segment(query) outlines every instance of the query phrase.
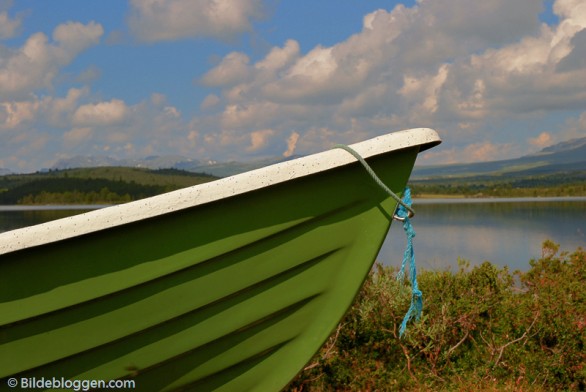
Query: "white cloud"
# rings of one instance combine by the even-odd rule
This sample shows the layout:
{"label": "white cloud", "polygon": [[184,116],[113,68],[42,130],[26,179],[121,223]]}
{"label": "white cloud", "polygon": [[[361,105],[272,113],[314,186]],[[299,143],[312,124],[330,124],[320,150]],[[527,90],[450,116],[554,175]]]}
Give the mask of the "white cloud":
{"label": "white cloud", "polygon": [[291,65],[292,62],[299,57],[300,51],[299,43],[296,40],[288,39],[283,48],[277,47],[272,48],[265,58],[255,64],[255,68],[260,71],[267,72],[274,72],[282,69],[287,66]]}
{"label": "white cloud", "polygon": [[466,0],[450,0],[442,3],[432,0],[420,0],[419,5],[420,18],[427,23],[412,27],[426,29],[428,39],[434,39],[433,30],[443,36],[449,37],[449,41],[463,43],[466,49],[477,47],[495,46],[514,42],[526,34],[536,31],[539,25],[537,15],[543,10],[543,0],[519,0],[515,1],[503,0],[495,0],[484,2],[477,2]]}
{"label": "white cloud", "polygon": [[64,98],[47,96],[42,99],[40,103],[41,103],[42,116],[46,124],[55,127],[68,127],[71,122],[71,118],[76,110],[77,110],[81,99],[85,97],[90,93],[88,87],[79,89],[77,88],[72,88],[69,90]]}
{"label": "white cloud", "polygon": [[50,88],[53,81],[62,67],[68,64],[82,51],[93,45],[97,44],[103,33],[103,29],[101,25],[91,22],[86,25],[71,22],[57,26],[53,33],[53,44],[44,33],[38,33],[31,35],[20,49],[8,51],[0,61],[0,100],[6,100],[24,98],[37,89]]}
{"label": "white cloud", "polygon": [[104,32],[103,27],[99,24],[95,22],[90,22],[86,25],[78,22],[67,22],[56,27],[53,32],[53,40],[58,43],[58,47],[59,51],[55,50],[57,56],[62,57],[62,62],[69,62],[77,54],[89,47],[97,44]]}
{"label": "white cloud", "polygon": [[283,154],[284,157],[289,157],[293,155],[295,151],[297,142],[300,136],[298,132],[293,131],[287,140],[287,149]]}
{"label": "white cloud", "polygon": [[250,146],[246,148],[248,152],[253,152],[257,151],[263,148],[268,144],[270,137],[274,135],[276,132],[270,129],[264,129],[266,130],[261,130],[250,132]]}
{"label": "white cloud", "polygon": [[[56,158],[66,150],[69,155],[102,153],[117,154],[122,157],[132,154],[144,155],[149,152],[159,154],[180,152],[192,155],[189,149],[193,144],[193,135],[188,134],[185,123],[179,110],[168,102],[164,95],[156,93],[138,104],[130,105],[119,99],[112,99],[107,101],[87,102],[93,98],[88,88],[77,89],[71,88],[64,97],[45,96],[41,98],[34,96],[28,100],[8,102],[0,102],[0,154],[6,162],[13,162],[13,168],[24,168],[28,165],[37,168],[50,166]],[[16,153],[28,158],[28,162],[24,162]]]}
{"label": "white cloud", "polygon": [[446,81],[448,74],[448,66],[444,64],[438,70],[437,74],[427,75],[419,78],[405,73],[403,79],[403,86],[397,91],[408,104],[414,105],[415,110],[412,111],[419,113],[419,116],[426,114],[434,114],[438,109],[438,96],[440,90]]}
{"label": "white cloud", "polygon": [[278,113],[282,108],[273,102],[251,102],[245,105],[235,104],[231,104],[226,106],[224,111],[221,116],[221,124],[224,129],[241,129],[263,127],[270,126],[271,122],[276,118],[278,118]]}
{"label": "white cloud", "polygon": [[561,130],[560,135],[560,140],[567,140],[577,138],[582,138],[586,133],[586,111],[582,111],[577,117],[571,117],[566,120]]}
{"label": "white cloud", "polygon": [[124,123],[129,113],[129,110],[126,104],[122,100],[115,99],[105,102],[101,102],[94,104],[86,104],[79,107],[73,115],[72,122],[77,127],[100,126],[105,126],[118,125]]}
{"label": "white cloud", "polygon": [[[450,71],[452,75],[445,91],[470,91],[479,80],[483,85],[482,92],[478,95],[488,111],[482,116],[514,116],[520,114],[577,108],[586,106],[586,63],[571,58],[575,53],[586,49],[586,36],[583,32],[586,27],[586,7],[579,6],[570,10],[566,9],[560,16],[569,15],[568,19],[562,19],[558,26],[551,27],[543,25],[538,34],[524,37],[520,41],[498,49],[488,49],[483,54],[473,55],[454,65]],[[568,61],[574,63],[570,67]],[[559,1],[554,4],[559,7]]]}
{"label": "white cloud", "polygon": [[129,23],[132,33],[140,40],[150,42],[173,40],[191,37],[210,37],[222,39],[229,39],[240,33],[251,30],[251,20],[258,18],[263,14],[262,2],[258,0],[131,0],[131,14],[129,18]]}
{"label": "white cloud", "polygon": [[201,109],[206,110],[214,107],[220,103],[220,99],[217,95],[213,94],[209,94],[211,95],[206,96],[204,100],[202,102],[200,106]]}
{"label": "white cloud", "polygon": [[360,116],[363,117],[371,115],[374,116],[379,115],[389,110],[390,104],[388,100],[390,93],[388,84],[373,84],[357,91],[355,95],[353,96],[346,97],[337,109],[336,114],[341,122],[346,121],[348,117]]}
{"label": "white cloud", "polygon": [[[223,140],[238,140],[258,129],[269,128],[276,132],[272,139],[281,139],[284,152],[288,150],[291,128],[296,132],[295,150],[305,153],[329,147],[332,141],[355,141],[356,137],[366,137],[399,128],[430,126],[444,131],[446,142],[456,144],[465,158],[483,160],[502,157],[507,153],[524,151],[504,142],[478,143],[488,123],[532,118],[534,122],[546,113],[583,107],[586,103],[586,12],[583,1],[575,0],[557,0],[553,7],[560,19],[559,24],[550,26],[538,21],[544,6],[542,0],[498,0],[482,3],[460,0],[433,1],[421,0],[410,9],[400,4],[391,11],[377,10],[364,17],[362,30],[333,46],[316,46],[303,55],[296,40],[288,40],[283,46],[270,49],[265,57],[253,62],[243,53],[231,53],[201,79],[209,85],[222,88],[222,98],[213,101],[216,107],[224,105],[221,115],[207,118],[216,126],[200,129],[204,141],[207,133],[223,129]],[[535,134],[516,139],[527,148],[526,141]],[[221,153],[215,143],[209,147],[211,152]],[[436,155],[434,159],[451,159],[448,154]],[[218,138],[206,137],[216,143]]]}
{"label": "white cloud", "polygon": [[64,145],[69,149],[73,148],[80,144],[89,140],[92,135],[93,131],[91,127],[82,127],[78,128],[74,128],[68,131],[63,134]]}
{"label": "white cloud", "polygon": [[464,146],[459,146],[448,148],[441,148],[428,151],[419,158],[421,164],[425,164],[441,162],[445,164],[468,162],[479,162],[499,160],[510,158],[512,153],[516,154],[520,152],[514,149],[512,143],[496,143],[485,141],[472,143]]}
{"label": "white cloud", "polygon": [[39,101],[16,101],[14,102],[4,102],[0,103],[0,130],[14,129],[24,124],[30,123],[35,120],[39,106]]}
{"label": "white cloud", "polygon": [[83,84],[87,84],[99,79],[99,78],[101,74],[101,70],[97,67],[92,65],[77,75],[75,79],[77,83],[78,82]]}
{"label": "white cloud", "polygon": [[212,86],[221,86],[225,87],[241,82],[245,81],[250,73],[250,70],[248,66],[250,60],[248,56],[242,53],[237,52],[233,52],[225,56],[218,66],[209,71],[202,79],[202,81],[205,85]]}
{"label": "white cloud", "polygon": [[294,63],[287,73],[286,78],[305,78],[312,82],[319,82],[330,77],[335,72],[338,67],[337,61],[332,54],[333,48],[326,48],[318,46]]}
{"label": "white cloud", "polygon": [[11,19],[9,16],[7,11],[2,11],[4,12],[0,12],[0,40],[4,39],[8,39],[16,36],[21,27],[22,22],[21,18]]}
{"label": "white cloud", "polygon": [[0,130],[5,129],[23,129],[23,127],[39,123],[52,127],[65,127],[69,126],[73,112],[77,109],[80,99],[88,93],[88,88],[79,89],[73,88],[69,90],[64,98],[47,96],[40,99],[34,96],[27,100],[9,101],[0,102]]}
{"label": "white cloud", "polygon": [[572,25],[582,26],[586,25],[586,4],[581,0],[555,0],[553,7],[554,12],[559,16],[565,19],[565,23]]}
{"label": "white cloud", "polygon": [[511,148],[511,144],[498,144],[491,142],[481,142],[475,143],[469,145],[460,152],[461,156],[467,161],[472,162],[490,161],[503,159],[509,156],[508,152]]}
{"label": "white cloud", "polygon": [[[581,137],[586,129],[586,11],[584,0],[556,0],[552,5],[560,23],[547,25],[539,20],[544,0],[497,0],[479,3],[468,0],[418,0],[412,8],[400,4],[391,10],[376,10],[364,16],[362,30],[331,46],[318,45],[303,51],[293,36],[259,56],[257,45],[254,54],[232,51],[199,78],[199,89],[208,88],[207,96],[197,103],[203,113],[188,119],[166,96],[156,93],[133,105],[120,98],[97,96],[87,88],[71,88],[64,96],[51,96],[57,76],[83,50],[97,44],[104,32],[99,24],[66,23],[58,26],[50,37],[42,33],[32,34],[19,49],[0,46],[0,132],[4,138],[0,146],[3,158],[35,139],[35,146],[65,146],[120,155],[170,152],[216,159],[245,159],[242,155],[304,154],[403,128],[429,126],[439,129],[446,144],[423,155],[430,163],[505,158],[571,135]],[[229,39],[251,28],[251,21],[263,13],[261,0],[222,1],[202,0],[133,0],[128,24],[138,40],[153,42],[195,37]],[[89,65],[76,81],[95,79],[100,70]],[[557,125],[551,118],[563,112]]]}
{"label": "white cloud", "polygon": [[542,132],[540,135],[534,138],[531,138],[528,140],[531,145],[542,148],[550,145],[553,144],[553,138],[551,134],[547,132]]}

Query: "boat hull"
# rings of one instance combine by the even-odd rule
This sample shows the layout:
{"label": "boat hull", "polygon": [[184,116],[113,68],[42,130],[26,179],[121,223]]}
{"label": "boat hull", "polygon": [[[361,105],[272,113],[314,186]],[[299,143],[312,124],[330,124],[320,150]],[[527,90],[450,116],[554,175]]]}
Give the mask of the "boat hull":
{"label": "boat hull", "polygon": [[[357,162],[220,200],[77,236],[0,255],[0,378],[62,377],[66,379],[133,379],[139,390],[279,390],[287,384],[323,344],[351,304],[379,252],[397,204],[381,190]],[[370,158],[369,163],[388,187],[398,194],[404,189],[420,147],[415,146]]]}

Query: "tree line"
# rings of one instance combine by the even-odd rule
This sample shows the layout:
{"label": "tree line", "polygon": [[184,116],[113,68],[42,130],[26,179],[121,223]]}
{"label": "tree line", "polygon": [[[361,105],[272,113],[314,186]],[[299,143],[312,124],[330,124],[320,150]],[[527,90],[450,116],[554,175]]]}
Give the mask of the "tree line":
{"label": "tree line", "polygon": [[561,174],[541,176],[513,178],[481,177],[467,179],[463,178],[448,179],[448,178],[424,180],[413,180],[410,184],[413,197],[432,195],[438,195],[472,197],[553,197],[586,196],[586,173],[580,172],[565,176]]}
{"label": "tree line", "polygon": [[31,181],[0,192],[0,204],[95,204],[102,203],[109,204],[126,202],[159,194],[172,189],[168,186],[148,185],[138,184],[134,182],[114,181],[103,179],[57,178],[48,178]]}

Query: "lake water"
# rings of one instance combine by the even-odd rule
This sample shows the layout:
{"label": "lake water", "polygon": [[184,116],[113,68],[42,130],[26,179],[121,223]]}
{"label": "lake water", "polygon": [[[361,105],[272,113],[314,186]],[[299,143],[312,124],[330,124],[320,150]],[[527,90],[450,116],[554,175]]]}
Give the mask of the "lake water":
{"label": "lake water", "polygon": [[[550,239],[560,244],[562,250],[574,251],[579,246],[586,248],[586,197],[576,198],[496,199],[416,199],[413,204],[417,215],[411,220],[417,233],[414,244],[418,268],[440,270],[448,268],[456,271],[458,258],[467,259],[473,266],[487,260],[501,266],[507,265],[512,269],[528,270],[530,258],[538,258],[541,254],[541,245],[544,240]],[[83,212],[96,206],[23,206],[0,206],[0,232],[44,222]],[[378,258],[382,264],[400,266],[406,241],[401,222],[394,222]]]}
{"label": "lake water", "polygon": [[[586,197],[572,198],[477,199],[449,199],[441,200],[425,199],[415,200],[413,205],[417,215],[411,220],[416,233],[414,241],[417,268],[439,270],[449,268],[456,272],[458,268],[457,258],[467,259],[472,265],[478,265],[487,260],[497,265],[525,271],[529,269],[529,259],[541,257],[541,243],[548,239],[560,244],[561,250],[574,251],[579,247],[586,248]],[[400,222],[394,222],[387,238],[379,255],[379,262],[388,265],[400,265],[406,243],[406,237]]]}

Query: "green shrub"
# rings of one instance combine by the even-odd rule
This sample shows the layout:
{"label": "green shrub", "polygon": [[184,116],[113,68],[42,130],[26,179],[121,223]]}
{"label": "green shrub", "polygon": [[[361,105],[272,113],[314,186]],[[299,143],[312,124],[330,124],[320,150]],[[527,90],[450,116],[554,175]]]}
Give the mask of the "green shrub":
{"label": "green shrub", "polygon": [[574,253],[560,252],[557,244],[547,241],[543,245],[543,256],[537,260],[530,260],[530,271],[513,273],[487,262],[471,268],[467,262],[461,261],[459,271],[423,271],[419,277],[419,285],[424,294],[424,313],[420,321],[410,324],[404,338],[398,338],[398,329],[410,302],[410,287],[397,283],[395,269],[376,265],[359,294],[354,304],[329,340],[316,356],[288,387],[289,391],[390,390],[495,390],[584,390],[586,386],[586,252],[579,247]]}

